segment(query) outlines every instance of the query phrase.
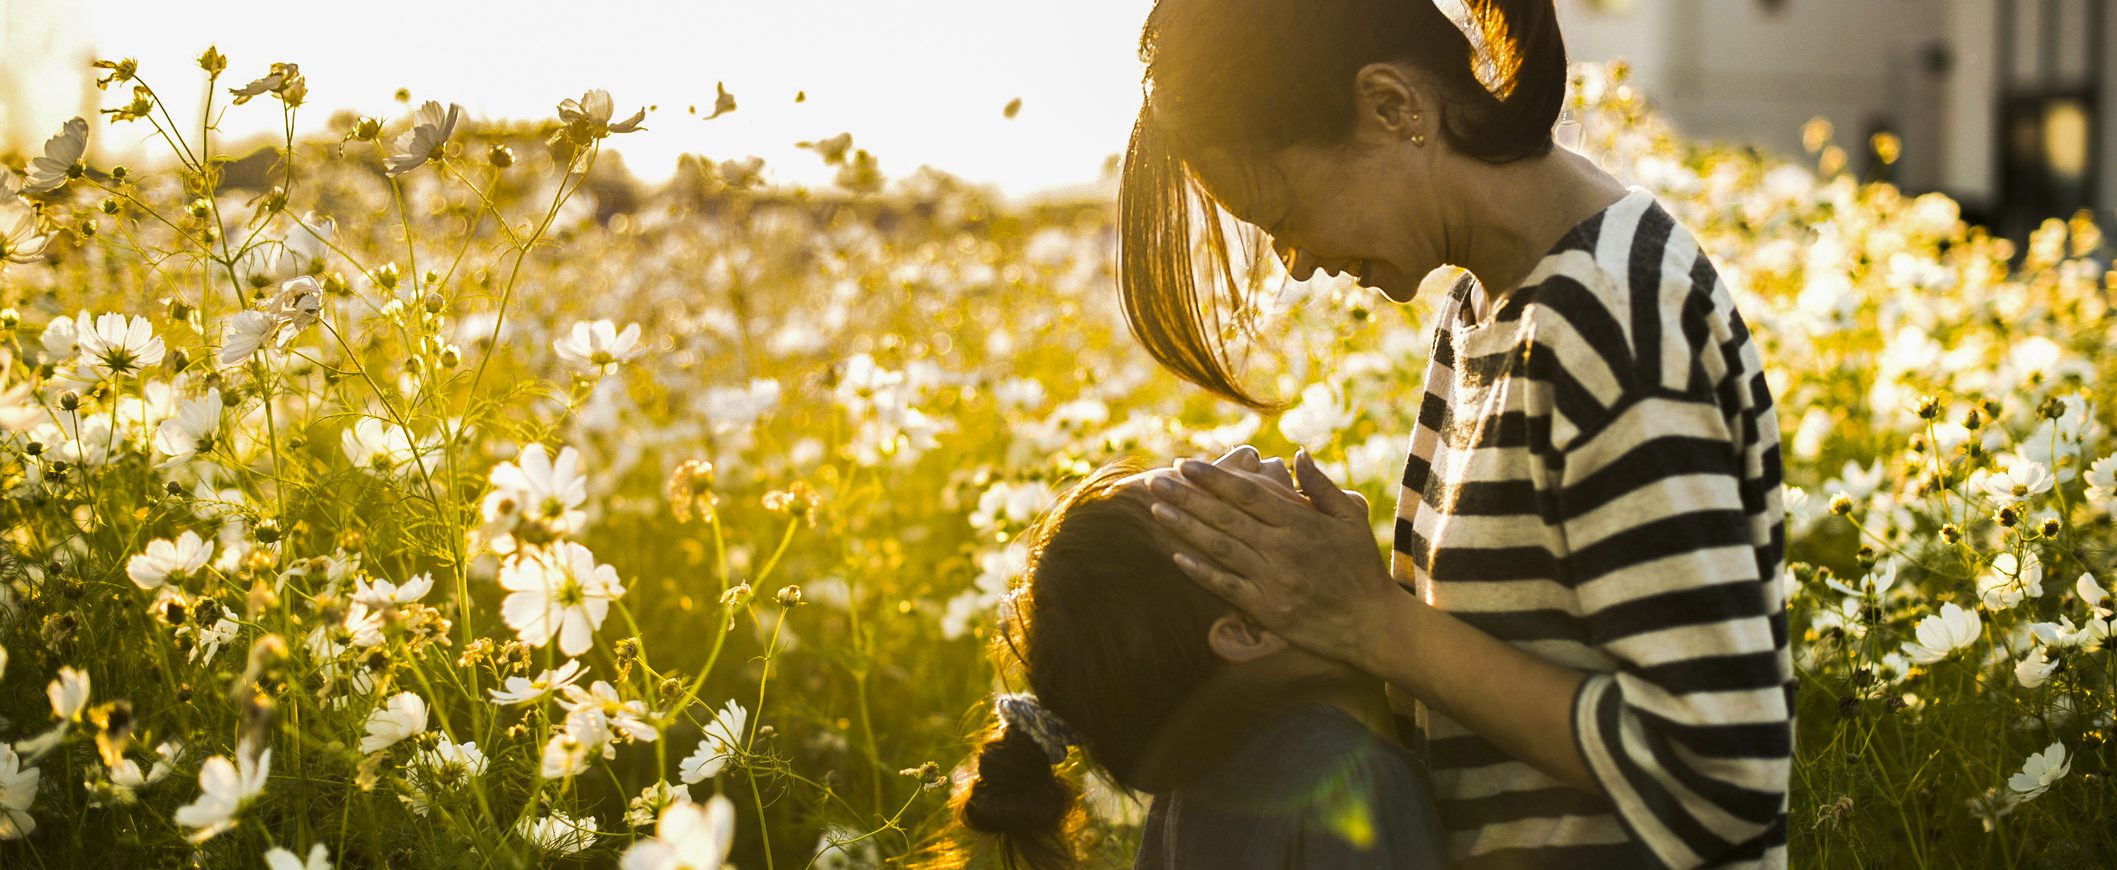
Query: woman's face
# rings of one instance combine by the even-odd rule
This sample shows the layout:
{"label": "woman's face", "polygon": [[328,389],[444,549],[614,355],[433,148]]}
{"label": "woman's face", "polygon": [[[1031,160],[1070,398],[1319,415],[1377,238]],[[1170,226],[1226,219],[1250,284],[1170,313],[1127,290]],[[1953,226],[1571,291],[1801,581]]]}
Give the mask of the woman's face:
{"label": "woman's face", "polygon": [[1191,162],[1204,188],[1235,217],[1262,230],[1294,279],[1308,281],[1318,270],[1330,275],[1346,274],[1398,303],[1411,300],[1427,273],[1442,266],[1439,223],[1426,203],[1404,202],[1404,192],[1431,189],[1419,181],[1428,166],[1412,146],[1353,144],[1338,146],[1294,145],[1263,159],[1245,164],[1223,154]]}

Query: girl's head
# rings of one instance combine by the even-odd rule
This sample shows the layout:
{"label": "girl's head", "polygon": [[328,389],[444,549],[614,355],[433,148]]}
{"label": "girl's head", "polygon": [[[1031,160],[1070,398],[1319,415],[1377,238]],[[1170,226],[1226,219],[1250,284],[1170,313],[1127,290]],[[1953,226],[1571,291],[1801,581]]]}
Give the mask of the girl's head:
{"label": "girl's head", "polygon": [[[1159,0],[1144,27],[1140,50],[1146,69],[1146,97],[1124,160],[1120,189],[1120,284],[1127,321],[1151,354],[1172,371],[1226,398],[1262,407],[1231,372],[1225,338],[1241,309],[1221,210],[1267,235],[1298,279],[1321,270],[1352,273],[1397,301],[1409,299],[1427,273],[1443,265],[1465,229],[1450,226],[1437,202],[1448,184],[1474,177],[1477,168],[1548,154],[1566,88],[1566,59],[1552,0]],[[1212,265],[1221,290],[1198,290],[1200,265]],[[1193,263],[1194,250],[1203,250],[1207,264]]]}
{"label": "girl's head", "polygon": [[[1303,693],[1361,678],[1350,668],[1291,647],[1188,579],[1175,565],[1166,534],[1150,513],[1145,480],[1166,470],[1139,473],[1136,464],[1106,466],[1069,491],[1031,534],[1030,570],[1004,610],[994,649],[1004,670],[1016,671],[1039,703],[1073,731],[1086,758],[1125,789],[1158,793],[1177,787],[1232,747],[1258,719]],[[1003,837],[1003,853],[1031,866],[1064,865],[1069,854],[1064,834],[1078,820],[1078,794],[1029,733],[995,723],[984,732],[970,783],[955,795],[956,814],[965,827]],[[1264,474],[1297,500],[1282,470]]]}

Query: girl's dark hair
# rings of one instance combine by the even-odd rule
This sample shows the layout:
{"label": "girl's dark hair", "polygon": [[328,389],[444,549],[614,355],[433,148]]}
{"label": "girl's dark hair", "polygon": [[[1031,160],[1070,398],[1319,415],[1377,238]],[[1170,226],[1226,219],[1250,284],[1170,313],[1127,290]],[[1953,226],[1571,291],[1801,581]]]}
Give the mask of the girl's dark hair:
{"label": "girl's dark hair", "polygon": [[[1252,165],[1288,145],[1343,142],[1355,127],[1355,75],[1372,62],[1401,62],[1418,69],[1436,92],[1441,138],[1457,151],[1496,164],[1549,153],[1566,89],[1566,55],[1553,0],[1458,0],[1470,16],[1462,30],[1431,0],[1159,0],[1147,21],[1140,42],[1147,94],[1126,152],[1120,181],[1119,284],[1127,323],[1151,355],[1172,372],[1225,398],[1259,410],[1278,406],[1247,390],[1232,369],[1227,336],[1243,324],[1243,296],[1236,284],[1221,212],[1197,181],[1188,162],[1211,152]],[[1200,292],[1195,253],[1214,264],[1219,291]],[[1464,30],[1476,34],[1484,50],[1475,50]]]}
{"label": "girl's dark hair", "polygon": [[[1043,707],[1062,719],[1078,738],[1083,755],[1119,785],[1133,791],[1162,792],[1177,786],[1223,750],[1239,728],[1240,689],[1217,679],[1228,670],[1207,644],[1212,623],[1231,609],[1178,571],[1140,488],[1121,483],[1144,466],[1127,461],[1105,466],[1068,491],[1029,534],[1030,568],[1005,611],[992,645],[1003,672],[1018,674]],[[972,778],[951,799],[960,826],[996,838],[1000,865],[1009,868],[1065,868],[1077,864],[1072,836],[1086,819],[1077,786],[1031,737],[990,720],[978,738]],[[957,846],[952,859],[936,860],[927,866],[962,866],[968,849]]]}

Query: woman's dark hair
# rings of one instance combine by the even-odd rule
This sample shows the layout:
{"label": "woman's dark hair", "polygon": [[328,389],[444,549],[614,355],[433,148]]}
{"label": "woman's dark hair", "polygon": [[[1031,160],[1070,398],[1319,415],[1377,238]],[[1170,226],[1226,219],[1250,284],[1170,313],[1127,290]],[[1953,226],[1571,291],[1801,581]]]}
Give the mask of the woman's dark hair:
{"label": "woman's dark hair", "polygon": [[[1179,572],[1141,488],[1122,483],[1144,465],[1126,461],[1105,466],[1068,491],[1029,534],[1030,566],[997,628],[992,650],[1004,673],[1018,674],[1041,704],[1073,730],[1084,756],[1126,790],[1158,793],[1176,787],[1222,751],[1244,722],[1242,689],[1220,678],[1228,669],[1207,644],[1210,626],[1231,608]],[[999,863],[1006,868],[1061,868],[1075,866],[1073,835],[1085,820],[1079,790],[1031,736],[989,720],[978,736],[972,779],[951,800],[959,825],[998,840]],[[964,847],[951,860],[934,861],[930,866],[962,866]]]}
{"label": "woman's dark hair", "polygon": [[[1259,409],[1278,407],[1245,388],[1231,366],[1227,336],[1246,321],[1220,210],[1198,183],[1189,162],[1211,152],[1253,164],[1289,145],[1344,142],[1355,126],[1355,75],[1372,62],[1400,62],[1418,69],[1435,90],[1441,136],[1452,149],[1489,162],[1502,163],[1549,153],[1567,82],[1566,55],[1552,0],[1457,0],[1468,16],[1462,29],[1431,0],[1159,0],[1147,20],[1140,43],[1147,94],[1124,158],[1120,182],[1119,283],[1127,323],[1151,355],[1170,371],[1222,397]],[[1212,262],[1220,290],[1201,293],[1195,254]]]}

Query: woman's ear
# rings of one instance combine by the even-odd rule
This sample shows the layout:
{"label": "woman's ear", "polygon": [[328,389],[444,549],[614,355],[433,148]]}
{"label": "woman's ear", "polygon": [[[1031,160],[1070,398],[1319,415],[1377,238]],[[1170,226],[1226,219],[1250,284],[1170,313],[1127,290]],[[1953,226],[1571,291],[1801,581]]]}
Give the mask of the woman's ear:
{"label": "woman's ear", "polygon": [[1396,142],[1408,140],[1423,145],[1437,125],[1421,80],[1402,64],[1379,62],[1365,65],[1355,76],[1356,134],[1365,134]]}
{"label": "woman's ear", "polygon": [[1217,656],[1233,664],[1243,664],[1282,652],[1289,647],[1284,638],[1264,628],[1241,613],[1230,613],[1220,617],[1210,626],[1208,637],[1209,646]]}

